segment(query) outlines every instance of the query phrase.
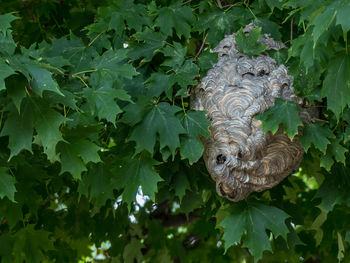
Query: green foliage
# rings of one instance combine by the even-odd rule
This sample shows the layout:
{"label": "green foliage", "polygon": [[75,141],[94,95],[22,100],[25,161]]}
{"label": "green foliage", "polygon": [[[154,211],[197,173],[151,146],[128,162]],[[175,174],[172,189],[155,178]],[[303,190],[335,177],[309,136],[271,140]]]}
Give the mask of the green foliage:
{"label": "green foliage", "polygon": [[229,211],[229,215],[220,223],[220,226],[224,227],[225,231],[223,238],[225,241],[225,250],[226,250],[235,243],[240,242],[242,236],[245,231],[246,236],[242,246],[251,250],[251,254],[253,255],[256,262],[262,257],[263,251],[268,250],[272,250],[265,231],[268,228],[276,237],[280,235],[286,239],[286,236],[289,231],[287,226],[282,223],[287,219],[288,215],[275,207],[252,203],[247,205],[246,207],[239,206],[235,206]]}
{"label": "green foliage", "polygon": [[238,50],[243,53],[249,56],[253,56],[261,54],[262,52],[266,50],[266,46],[263,44],[256,41],[263,36],[259,33],[261,32],[261,28],[256,28],[251,30],[247,36],[244,34],[242,27],[238,32],[236,37],[235,38],[235,42],[236,40]]}
{"label": "green foliage", "polygon": [[[323,262],[350,261],[349,159],[350,135],[349,23],[348,14],[350,10],[348,0],[298,1],[258,0],[252,1],[205,0],[201,1],[121,0],[51,0],[23,1],[10,0],[1,2],[0,14],[0,262],[259,262],[300,262],[301,258],[308,262],[319,259]],[[290,176],[279,185],[262,193],[253,193],[248,199],[235,204],[218,196],[201,158],[204,149],[201,140],[209,135],[209,123],[204,113],[190,110],[190,91],[216,62],[218,55],[210,52],[224,36],[238,31],[236,41],[240,51],[250,56],[260,55],[267,48],[256,41],[265,33],[284,43],[288,48],[268,53],[279,63],[285,64],[293,76],[296,93],[304,99],[311,112],[317,108],[317,115],[309,117],[310,123],[301,123],[297,104],[276,99],[274,107],[259,116],[264,130],[275,132],[282,126],[289,137],[297,135],[306,152],[299,173]],[[260,27],[245,35],[241,28],[252,21]]]}
{"label": "green foliage", "polygon": [[284,124],[284,132],[292,139],[298,132],[298,127],[303,125],[301,120],[298,115],[298,111],[300,111],[299,107],[295,103],[287,101],[282,100],[277,98],[275,101],[275,105],[267,111],[256,116],[256,119],[263,121],[262,128],[265,132],[271,131],[273,134],[276,133],[279,128],[279,124]]}

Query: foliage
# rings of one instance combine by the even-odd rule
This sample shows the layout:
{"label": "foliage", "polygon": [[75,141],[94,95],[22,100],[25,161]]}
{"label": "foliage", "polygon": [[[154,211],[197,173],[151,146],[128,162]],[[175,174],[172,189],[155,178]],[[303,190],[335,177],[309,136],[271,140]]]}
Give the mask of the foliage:
{"label": "foliage", "polygon": [[[234,1],[118,0],[49,0],[27,1],[7,0],[0,7],[0,262],[217,262],[320,262],[349,261],[350,229],[348,148],[350,141],[350,105],[349,4],[348,0],[298,1],[261,0],[240,2]],[[209,52],[224,36],[238,31],[236,39],[241,51],[252,56],[267,52],[279,63],[286,64],[294,78],[294,89],[312,110],[317,109],[319,115],[302,125],[296,104],[277,100],[273,108],[259,116],[266,131],[276,131],[281,123],[290,137],[296,136],[299,126],[304,126],[299,138],[306,152],[300,170],[269,191],[253,194],[246,200],[235,204],[219,197],[202,161],[203,148],[200,139],[209,135],[205,112],[195,112],[189,108],[190,91],[216,62],[217,55]],[[278,51],[268,51],[256,41],[262,33],[268,33],[288,47]],[[246,36],[240,28],[252,21],[260,27]]]}

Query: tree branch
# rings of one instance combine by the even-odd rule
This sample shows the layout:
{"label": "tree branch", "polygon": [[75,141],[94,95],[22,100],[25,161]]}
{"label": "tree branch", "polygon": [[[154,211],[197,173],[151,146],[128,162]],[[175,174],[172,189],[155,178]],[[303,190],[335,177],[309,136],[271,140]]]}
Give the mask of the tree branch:
{"label": "tree branch", "polygon": [[202,51],[204,47],[208,34],[209,31],[208,31],[205,36],[202,43],[200,48],[196,54],[195,57],[196,60]]}

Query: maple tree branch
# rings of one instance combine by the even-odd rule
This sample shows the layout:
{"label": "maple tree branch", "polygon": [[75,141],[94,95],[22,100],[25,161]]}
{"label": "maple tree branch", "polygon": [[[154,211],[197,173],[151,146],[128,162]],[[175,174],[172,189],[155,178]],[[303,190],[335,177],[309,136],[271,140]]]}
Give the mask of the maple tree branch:
{"label": "maple tree branch", "polygon": [[190,0],[183,2],[182,5],[185,5],[193,1],[194,0]]}
{"label": "maple tree branch", "polygon": [[205,36],[202,43],[200,48],[196,54],[195,57],[196,60],[198,57],[201,53],[204,47],[208,34],[209,31],[208,31]]}
{"label": "maple tree branch", "polygon": [[218,5],[220,9],[224,9],[223,8],[222,4],[220,0],[216,0]]}

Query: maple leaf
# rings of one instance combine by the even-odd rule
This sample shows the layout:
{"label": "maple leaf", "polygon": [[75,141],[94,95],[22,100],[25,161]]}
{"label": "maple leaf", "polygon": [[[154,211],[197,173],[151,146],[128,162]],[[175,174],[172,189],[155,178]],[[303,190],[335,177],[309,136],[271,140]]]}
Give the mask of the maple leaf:
{"label": "maple leaf", "polygon": [[323,83],[322,90],[322,96],[327,98],[327,107],[334,112],[334,113],[338,119],[341,112],[342,112],[346,105],[350,105],[350,78],[349,74],[350,70],[350,56],[345,54],[340,54],[332,58],[329,62],[327,74]]}
{"label": "maple leaf", "polygon": [[185,172],[184,169],[180,169],[180,170],[174,177],[171,185],[175,191],[176,196],[178,196],[181,202],[186,193],[186,190],[190,190],[190,184]]}
{"label": "maple leaf", "polygon": [[178,2],[177,4],[169,7],[164,7],[159,10],[158,17],[156,21],[155,25],[159,27],[161,32],[168,36],[172,35],[172,30],[173,28],[176,32],[177,35],[180,39],[182,35],[183,36],[188,39],[190,36],[191,25],[194,23],[195,19],[193,14],[192,9],[186,6],[182,6]]}
{"label": "maple leaf", "polygon": [[340,204],[344,203],[348,205],[350,204],[350,200],[348,192],[350,185],[349,177],[350,169],[339,163],[336,163],[332,168],[330,173],[326,175],[325,179],[320,187],[317,192],[314,198],[321,198],[321,202],[320,206],[324,208],[328,214],[333,208],[336,204]]}
{"label": "maple leaf", "polygon": [[127,50],[113,50],[111,49],[105,52],[104,52],[102,56],[97,56],[93,61],[92,66],[99,70],[99,71],[106,72],[115,78],[122,77],[129,79],[138,74],[135,69],[131,64],[125,63],[126,56]]}
{"label": "maple leaf", "polygon": [[34,229],[34,225],[26,225],[25,227],[20,229],[14,236],[15,240],[12,250],[13,258],[14,262],[22,262],[24,261],[30,263],[40,262],[45,260],[45,256],[43,252],[54,249],[53,243],[49,238],[50,232],[45,231],[40,229]]}
{"label": "maple leaf", "polygon": [[254,257],[254,262],[259,261],[262,257],[263,252],[266,250],[272,251],[268,235],[266,233],[266,229],[270,230],[275,237],[282,236],[285,240],[289,231],[286,225],[279,222],[284,222],[289,216],[283,211],[273,206],[269,206],[254,202],[246,205],[240,204],[235,205],[230,211],[229,214],[219,225],[225,229],[223,239],[225,242],[225,252],[231,246],[240,242],[243,233],[246,233],[246,237],[243,242],[243,247],[247,247]]}
{"label": "maple leaf", "polygon": [[298,133],[298,126],[302,126],[303,124],[300,118],[297,113],[299,109],[298,105],[292,102],[286,101],[281,100],[283,99],[275,98],[275,105],[271,108],[265,112],[257,115],[256,114],[255,118],[263,121],[262,127],[265,133],[269,131],[276,133],[279,128],[279,124],[284,124],[284,130],[289,137],[292,138]]}
{"label": "maple leaf", "polygon": [[27,102],[22,104],[22,109],[21,113],[18,113],[17,110],[11,111],[7,118],[1,131],[0,136],[9,136],[9,142],[8,146],[11,152],[9,160],[14,156],[18,154],[23,150],[27,150],[32,152],[32,141],[34,129],[33,126],[33,113],[31,108],[31,104]]}
{"label": "maple leaf", "polygon": [[15,183],[15,179],[8,173],[7,168],[3,167],[0,167],[0,198],[4,198],[5,196],[10,200],[13,202],[15,202],[14,197],[14,195],[16,191]]}
{"label": "maple leaf", "polygon": [[175,70],[175,74],[170,75],[170,80],[172,84],[178,83],[182,88],[181,92],[183,93],[181,95],[187,96],[187,87],[190,85],[197,85],[197,81],[193,79],[198,75],[199,71],[199,69],[197,65],[193,63],[191,59],[189,59],[185,61],[183,65]]}
{"label": "maple leaf", "polygon": [[210,121],[205,117],[206,112],[196,111],[189,111],[182,117],[182,123],[184,127],[188,134],[181,136],[181,145],[180,152],[183,157],[188,159],[190,163],[196,162],[201,157],[203,153],[204,147],[200,139],[201,136],[207,138],[210,134],[209,129]]}
{"label": "maple leaf", "polygon": [[159,135],[160,148],[162,149],[167,146],[170,150],[174,157],[175,154],[175,150],[180,144],[179,138],[179,134],[183,134],[187,132],[186,131],[181,124],[178,118],[175,117],[175,113],[179,112],[182,109],[176,106],[171,106],[167,103],[162,102],[152,108],[145,117],[143,121],[135,127],[129,139],[136,142],[136,153],[138,153],[145,149],[153,155],[154,150],[154,146],[156,142],[157,135]]}
{"label": "maple leaf", "polygon": [[147,96],[142,95],[138,95],[136,103],[132,104],[130,103],[125,107],[123,109],[125,112],[122,117],[120,121],[129,124],[133,126],[142,121],[145,115],[150,111],[153,106],[152,102],[152,98]]}
{"label": "maple leaf", "polygon": [[155,161],[148,153],[144,152],[133,158],[128,156],[122,160],[122,163],[115,169],[116,177],[112,179],[118,190],[124,188],[122,195],[122,199],[128,204],[129,210],[130,208],[131,202],[135,201],[136,194],[140,186],[142,190],[143,194],[148,195],[154,202],[155,198],[155,193],[157,190],[157,183],[163,179],[155,171],[153,166],[159,164],[159,162]]}
{"label": "maple leaf", "polygon": [[342,26],[343,31],[344,35],[350,30],[350,22],[349,17],[350,9],[350,5],[346,4],[346,1],[343,1],[344,5],[345,6],[343,6],[337,10],[336,21],[337,26],[338,24]]}
{"label": "maple leaf", "polygon": [[210,8],[210,9],[199,16],[197,22],[194,26],[194,29],[200,32],[208,31],[207,41],[213,46],[217,45],[219,41],[223,38],[225,34],[230,34],[237,30],[237,26],[241,26],[238,22],[242,24],[246,24],[254,18],[249,11],[245,8],[239,7],[235,7],[237,8],[232,8],[226,12],[221,9]]}
{"label": "maple leaf", "polygon": [[19,18],[11,14],[12,13],[8,13],[6,14],[0,15],[0,32],[2,32],[5,36],[7,31],[11,26],[11,24],[14,20],[19,19]]}
{"label": "maple leaf", "polygon": [[132,102],[130,97],[125,90],[121,89],[117,89],[106,87],[102,87],[95,90],[91,88],[85,88],[83,92],[88,102],[92,115],[95,115],[95,111],[99,119],[105,119],[115,125],[115,120],[117,115],[122,112],[122,111],[116,102],[117,99],[120,100]]}
{"label": "maple leaf", "polygon": [[341,25],[343,30],[344,38],[346,33],[350,28],[350,24],[348,16],[350,9],[348,1],[344,0],[342,1],[331,1],[329,5],[325,6],[321,6],[315,13],[318,13],[312,20],[310,24],[314,26],[312,31],[313,39],[313,48],[315,48],[318,40],[324,35],[332,24],[336,18],[336,24]]}
{"label": "maple leaf", "polygon": [[8,77],[13,74],[15,74],[15,71],[10,67],[8,65],[5,61],[0,58],[0,91],[5,89],[5,82],[4,80]]}
{"label": "maple leaf", "polygon": [[151,74],[150,78],[146,80],[147,86],[145,86],[149,89],[148,94],[148,95],[157,97],[161,95],[163,91],[170,100],[172,96],[172,87],[170,81],[169,76],[165,74],[157,72]]}
{"label": "maple leaf", "polygon": [[171,57],[167,59],[160,65],[172,67],[181,66],[183,63],[185,59],[185,56],[187,52],[187,48],[182,46],[180,43],[175,42],[174,45],[174,47],[166,46],[166,47],[162,49],[162,53],[167,57]]}
{"label": "maple leaf", "polygon": [[70,172],[74,179],[80,179],[82,171],[87,171],[86,164],[90,162],[99,163],[101,160],[98,154],[100,147],[86,139],[82,138],[76,138],[70,141],[64,142],[60,142],[57,146],[57,151],[60,153],[61,169],[60,175],[65,172]]}
{"label": "maple leaf", "polygon": [[306,151],[310,148],[311,144],[314,144],[316,148],[318,148],[320,151],[325,152],[327,148],[327,145],[331,142],[327,139],[333,136],[335,136],[334,135],[330,129],[320,123],[314,123],[316,124],[305,125],[303,129],[302,136],[299,137],[299,140],[304,148],[305,152]]}
{"label": "maple leaf", "polygon": [[79,196],[84,195],[90,199],[90,200],[94,200],[96,205],[101,206],[105,204],[108,199],[112,199],[114,197],[113,192],[113,188],[111,182],[111,174],[107,168],[103,165],[94,165],[82,178],[79,182],[78,188]]}
{"label": "maple leaf", "polygon": [[48,107],[48,105],[43,101],[38,99],[34,100],[33,98],[32,102],[32,106],[34,111],[33,118],[33,123],[37,134],[34,142],[38,144],[42,144],[44,148],[44,152],[47,156],[48,160],[52,162],[58,160],[58,156],[56,152],[56,146],[59,141],[64,141],[60,130],[60,126],[68,119],[56,111]]}
{"label": "maple leaf", "polygon": [[135,35],[135,39],[144,43],[130,43],[129,47],[128,56],[132,59],[136,60],[142,57],[144,58],[143,61],[150,61],[153,56],[164,46],[166,38],[166,36],[160,32],[155,32],[148,28],[145,29],[145,30],[141,32],[137,32]]}
{"label": "maple leaf", "polygon": [[144,246],[138,239],[134,238],[132,238],[130,242],[126,245],[123,252],[123,256],[124,262],[129,263],[137,262],[141,262],[143,258],[143,255],[141,250]]}
{"label": "maple leaf", "polygon": [[345,155],[348,151],[348,149],[344,147],[340,144],[341,140],[342,139],[336,139],[331,141],[327,148],[326,154],[322,155],[320,159],[320,166],[323,167],[328,171],[329,171],[334,163],[334,158],[337,162],[341,162],[345,164],[346,159]]}
{"label": "maple leaf", "polygon": [[257,28],[253,28],[249,33],[250,34],[246,36],[242,28],[239,30],[235,38],[235,40],[237,44],[237,49],[241,52],[249,56],[252,56],[259,55],[264,51],[266,50],[266,46],[261,43],[257,43],[258,39],[262,37],[261,32],[261,27]]}
{"label": "maple leaf", "polygon": [[32,78],[27,80],[32,82],[32,84],[31,88],[41,97],[44,90],[49,90],[57,93],[63,96],[65,95],[60,91],[57,83],[52,77],[52,76],[51,72],[46,69],[41,67],[40,64],[32,62],[27,61],[27,62],[28,63],[24,64],[24,68],[28,71]]}

